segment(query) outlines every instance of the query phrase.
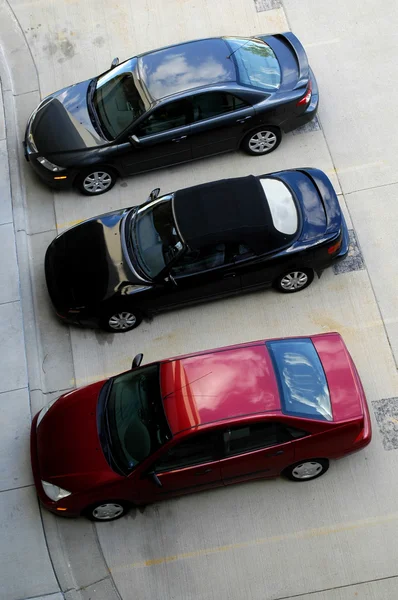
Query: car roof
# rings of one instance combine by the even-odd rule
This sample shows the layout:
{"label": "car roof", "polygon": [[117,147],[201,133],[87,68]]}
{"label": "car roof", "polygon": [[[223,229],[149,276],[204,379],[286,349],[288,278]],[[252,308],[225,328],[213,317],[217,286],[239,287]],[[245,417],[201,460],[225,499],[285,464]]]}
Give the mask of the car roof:
{"label": "car roof", "polygon": [[199,88],[218,83],[236,82],[237,77],[235,65],[229,56],[230,50],[223,38],[210,38],[202,40],[197,40],[180,44],[149,52],[138,57],[140,75],[152,98],[156,100],[195,88]]}
{"label": "car roof", "polygon": [[173,199],[173,209],[178,229],[183,239],[191,249],[197,249],[214,244],[234,242],[248,245],[257,254],[261,254],[286,243],[286,236],[275,229],[267,200],[259,179],[253,175],[216,181],[180,190],[175,193]]}
{"label": "car roof", "polygon": [[280,412],[280,403],[278,387],[270,356],[264,342],[254,342],[256,343],[226,348],[172,360],[161,363],[161,390],[166,417],[173,435],[182,431],[210,423],[262,413]]}

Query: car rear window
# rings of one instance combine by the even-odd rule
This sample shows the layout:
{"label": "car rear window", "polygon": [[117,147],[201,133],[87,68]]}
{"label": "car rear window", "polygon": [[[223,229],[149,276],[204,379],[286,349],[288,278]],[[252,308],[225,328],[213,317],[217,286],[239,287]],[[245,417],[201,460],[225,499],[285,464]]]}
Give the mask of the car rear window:
{"label": "car rear window", "polygon": [[265,42],[252,40],[246,40],[242,38],[226,38],[227,43],[231,49],[231,57],[236,64],[238,73],[238,79],[241,85],[257,88],[271,92],[275,91],[280,87],[281,81],[281,70],[277,59],[272,49]]}
{"label": "car rear window", "polygon": [[321,362],[312,341],[306,337],[301,339],[282,340],[267,342],[266,344],[271,356],[278,383],[281,399],[282,413],[289,415],[321,420],[331,421],[333,418],[329,391],[327,382]]}
{"label": "car rear window", "polygon": [[298,228],[298,214],[294,199],[288,187],[281,181],[277,179],[267,178],[261,178],[260,182],[266,196],[274,226],[280,232],[288,235],[292,235],[296,233]]}

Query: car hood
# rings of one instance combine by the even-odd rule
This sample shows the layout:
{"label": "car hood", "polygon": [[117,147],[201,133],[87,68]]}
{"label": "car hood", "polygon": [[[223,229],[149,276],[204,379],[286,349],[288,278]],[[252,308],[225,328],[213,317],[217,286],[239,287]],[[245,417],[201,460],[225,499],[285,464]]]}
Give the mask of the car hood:
{"label": "car hood", "polygon": [[80,308],[96,304],[116,294],[126,294],[132,292],[131,286],[137,285],[141,287],[145,284],[132,273],[123,254],[121,235],[122,220],[131,209],[122,209],[90,219],[60,234],[50,245],[47,251],[45,263],[47,284],[49,292],[55,308],[61,312],[65,309],[72,308]]}
{"label": "car hood", "polygon": [[90,116],[87,103],[88,89],[92,79],[62,89],[44,99],[32,116],[29,125],[30,130],[39,153],[46,155],[69,151],[83,150],[87,148],[97,147],[109,143],[101,134],[98,126]]}
{"label": "car hood", "polygon": [[45,415],[37,429],[37,448],[40,476],[42,480],[52,483],[74,493],[119,477],[109,466],[102,451],[97,429],[96,412],[98,396],[105,381],[101,381],[61,396]]}

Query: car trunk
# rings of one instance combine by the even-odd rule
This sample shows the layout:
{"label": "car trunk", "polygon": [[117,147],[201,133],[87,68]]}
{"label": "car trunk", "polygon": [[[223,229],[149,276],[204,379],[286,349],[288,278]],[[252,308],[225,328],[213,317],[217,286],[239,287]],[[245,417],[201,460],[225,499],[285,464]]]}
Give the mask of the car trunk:
{"label": "car trunk", "polygon": [[331,401],[334,421],[343,421],[363,417],[364,411],[364,393],[357,372],[350,355],[340,335],[336,333],[323,334],[325,335],[313,336],[311,339],[320,358],[327,380]]}

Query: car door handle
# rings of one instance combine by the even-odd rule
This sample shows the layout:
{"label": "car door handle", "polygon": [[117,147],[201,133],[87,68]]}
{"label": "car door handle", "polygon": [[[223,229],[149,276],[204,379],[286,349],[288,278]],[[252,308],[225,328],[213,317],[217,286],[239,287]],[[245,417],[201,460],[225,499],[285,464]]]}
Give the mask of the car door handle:
{"label": "car door handle", "polygon": [[265,456],[278,456],[284,454],[284,451],[280,450],[274,453],[270,453]]}
{"label": "car door handle", "polygon": [[236,122],[239,123],[244,123],[244,122],[249,120],[253,117],[249,115],[250,116],[247,116],[243,118],[237,120]]}
{"label": "car door handle", "polygon": [[180,141],[185,139],[188,137],[185,135],[177,138],[173,138],[172,141],[173,142],[180,142]]}
{"label": "car door handle", "polygon": [[237,274],[234,272],[229,272],[231,273],[227,273],[223,275],[224,280],[226,278],[231,278],[236,277]]}
{"label": "car door handle", "polygon": [[210,468],[194,473],[195,476],[199,476],[207,474],[211,472],[212,470],[213,469]]}

